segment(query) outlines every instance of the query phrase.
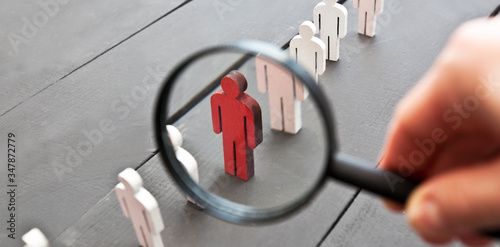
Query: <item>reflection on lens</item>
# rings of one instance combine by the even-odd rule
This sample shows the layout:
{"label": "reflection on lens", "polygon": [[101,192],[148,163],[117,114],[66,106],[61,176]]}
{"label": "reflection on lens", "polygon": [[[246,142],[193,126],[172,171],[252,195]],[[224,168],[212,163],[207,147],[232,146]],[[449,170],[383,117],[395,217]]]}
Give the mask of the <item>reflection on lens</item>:
{"label": "reflection on lens", "polygon": [[218,196],[240,204],[260,208],[276,207],[290,202],[308,193],[323,175],[326,161],[327,138],[325,128],[313,101],[307,99],[307,90],[291,71],[264,57],[227,51],[202,56],[188,65],[178,77],[170,92],[168,106],[168,123],[177,127],[182,134],[184,140],[182,147],[194,156],[198,163],[199,179],[200,187]]}

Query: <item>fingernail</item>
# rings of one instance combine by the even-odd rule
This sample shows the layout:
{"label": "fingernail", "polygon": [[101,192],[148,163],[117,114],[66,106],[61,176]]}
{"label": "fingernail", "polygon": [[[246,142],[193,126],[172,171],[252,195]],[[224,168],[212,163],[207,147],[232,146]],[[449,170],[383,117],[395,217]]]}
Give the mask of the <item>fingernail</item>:
{"label": "fingernail", "polygon": [[426,201],[417,205],[412,205],[407,212],[407,216],[411,224],[418,229],[422,231],[428,232],[437,231],[444,229],[444,223],[440,214],[439,209],[435,202],[431,201]]}

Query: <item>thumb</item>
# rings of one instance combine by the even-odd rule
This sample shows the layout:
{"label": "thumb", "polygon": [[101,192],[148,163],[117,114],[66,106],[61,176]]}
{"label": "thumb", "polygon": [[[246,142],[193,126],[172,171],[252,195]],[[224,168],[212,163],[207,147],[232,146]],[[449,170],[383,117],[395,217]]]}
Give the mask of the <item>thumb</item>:
{"label": "thumb", "polygon": [[420,185],[412,194],[407,204],[406,208],[407,216],[411,226],[426,240],[437,243],[446,242],[457,236],[478,232],[489,229],[500,230],[500,180],[498,177],[500,173],[500,158],[496,160],[478,165],[471,165],[441,174],[435,176]]}

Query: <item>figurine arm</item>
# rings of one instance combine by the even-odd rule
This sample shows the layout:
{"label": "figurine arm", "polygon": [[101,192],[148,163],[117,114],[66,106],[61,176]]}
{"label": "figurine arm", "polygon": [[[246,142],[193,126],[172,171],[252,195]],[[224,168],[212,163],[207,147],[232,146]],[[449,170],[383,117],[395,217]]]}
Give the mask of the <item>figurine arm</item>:
{"label": "figurine arm", "polygon": [[295,42],[295,39],[298,35],[294,37],[290,42],[289,50],[290,54],[290,57],[293,61],[298,62],[297,59],[296,46],[294,40]]}
{"label": "figurine arm", "polygon": [[320,47],[322,47],[318,50],[317,63],[317,71],[319,75],[321,75],[325,72],[326,68],[325,57],[326,59],[326,49],[324,44],[321,44]]}
{"label": "figurine arm", "polygon": [[316,34],[319,34],[321,30],[319,29],[321,29],[320,22],[321,24],[320,11],[321,5],[325,5],[324,4],[322,1],[321,3],[317,4],[313,11],[313,22],[316,28]]}
{"label": "figurine arm", "polygon": [[381,14],[383,11],[384,4],[384,0],[375,0],[375,14]]}
{"label": "figurine arm", "polygon": [[186,150],[179,146],[176,150],[176,156],[177,158],[183,166],[193,180],[197,183],[199,183],[199,179],[198,166],[196,159]]}
{"label": "figurine arm", "polygon": [[115,192],[121,208],[124,215],[125,216],[128,218],[130,218],[130,214],[128,210],[127,203],[125,197],[126,194],[125,187],[123,184],[124,183],[119,183],[119,184],[115,186]]}
{"label": "figurine arm", "polygon": [[336,7],[340,10],[341,15],[340,13],[339,18],[339,36],[340,38],[344,38],[346,36],[347,32],[347,26],[348,14],[347,10],[343,5],[337,4],[336,3]]}
{"label": "figurine arm", "polygon": [[158,206],[157,207],[153,209],[148,213],[146,213],[146,217],[148,217],[148,219],[147,219],[150,225],[150,229],[152,230],[154,234],[159,234],[164,228],[164,226],[162,216]]}
{"label": "figurine arm", "polygon": [[302,102],[306,99],[308,95],[307,94],[307,90],[304,86],[303,84],[298,78],[294,77],[293,80],[294,80],[295,94],[295,98],[300,101]]}
{"label": "figurine arm", "polygon": [[250,98],[246,104],[248,108],[246,115],[245,113],[246,121],[245,123],[246,127],[246,133],[248,145],[250,148],[254,149],[261,143],[263,139],[262,128],[262,121],[261,110],[259,104],[255,100]]}
{"label": "figurine arm", "polygon": [[318,57],[319,61],[318,62],[318,66],[317,71],[318,69],[318,74],[321,75],[325,72],[326,68],[325,60],[324,57],[325,57],[324,55],[322,59],[319,59],[319,55]]}
{"label": "figurine arm", "polygon": [[160,211],[158,203],[154,196],[150,192],[143,188],[137,193],[136,199],[140,202],[143,207],[141,211],[143,210],[145,211],[139,213],[145,218],[149,228],[153,234],[157,234],[164,229],[163,219]]}
{"label": "figurine arm", "polygon": [[257,84],[259,92],[264,93],[265,93],[268,87],[268,69],[269,67],[265,59],[260,57],[261,56],[257,56],[255,60],[256,66],[256,76]]}
{"label": "figurine arm", "polygon": [[222,132],[222,126],[221,113],[219,100],[220,90],[211,96],[211,109],[212,119],[213,129],[216,134],[218,134]]}
{"label": "figurine arm", "polygon": [[359,5],[361,0],[353,0],[353,7],[355,8],[359,8]]}

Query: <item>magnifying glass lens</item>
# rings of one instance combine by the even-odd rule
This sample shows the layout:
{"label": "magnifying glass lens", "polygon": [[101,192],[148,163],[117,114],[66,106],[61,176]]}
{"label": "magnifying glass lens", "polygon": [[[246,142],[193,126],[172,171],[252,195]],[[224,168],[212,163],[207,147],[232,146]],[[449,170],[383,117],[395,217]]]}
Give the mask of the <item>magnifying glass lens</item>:
{"label": "magnifying glass lens", "polygon": [[[259,210],[263,210],[292,205],[312,192],[325,175],[327,159],[327,133],[319,112],[314,101],[308,98],[306,88],[293,71],[266,57],[238,51],[223,50],[202,55],[188,63],[171,83],[166,109],[166,123],[177,127],[183,136],[182,148],[186,150],[197,160],[199,181],[195,181],[202,190],[196,190],[210,193],[211,198],[223,198],[245,208],[251,207]],[[176,169],[181,173],[187,173],[187,169]],[[214,205],[209,201],[199,203],[206,205]],[[173,165],[182,164],[178,162],[169,162]]]}
{"label": "magnifying glass lens", "polygon": [[[327,173],[334,178],[404,204],[418,183],[400,177],[396,174],[371,168],[369,163],[348,155],[338,153],[335,141],[333,119],[325,96],[309,74],[276,48],[258,41],[247,41],[231,46],[222,46],[200,51],[179,65],[167,79],[158,98],[155,121],[155,132],[165,166],[179,186],[209,214],[234,223],[250,223],[267,222],[289,215],[312,198],[326,179]],[[488,236],[500,237],[499,231],[482,231]],[[168,125],[175,125],[180,132]],[[391,180],[398,181],[397,187]],[[307,99],[308,89],[311,96]]]}

